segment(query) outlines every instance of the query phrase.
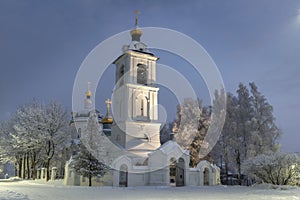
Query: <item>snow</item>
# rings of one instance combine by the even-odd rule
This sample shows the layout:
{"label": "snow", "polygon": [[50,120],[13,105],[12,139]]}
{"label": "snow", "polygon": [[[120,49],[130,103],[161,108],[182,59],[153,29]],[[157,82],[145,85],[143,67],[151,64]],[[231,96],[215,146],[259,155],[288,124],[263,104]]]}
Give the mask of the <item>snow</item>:
{"label": "snow", "polygon": [[104,200],[115,199],[129,200],[140,199],[149,199],[147,200],[164,199],[177,200],[181,199],[190,200],[194,199],[217,200],[270,200],[300,200],[300,188],[287,186],[275,186],[266,184],[260,185],[256,185],[252,187],[238,186],[214,186],[192,187],[154,187],[156,186],[140,187],[117,188],[111,187],[94,187],[64,186],[62,180],[50,181],[46,183],[40,180],[38,181],[15,181],[17,182],[0,181],[0,200],[69,200],[80,200],[84,199],[93,200],[106,199]]}

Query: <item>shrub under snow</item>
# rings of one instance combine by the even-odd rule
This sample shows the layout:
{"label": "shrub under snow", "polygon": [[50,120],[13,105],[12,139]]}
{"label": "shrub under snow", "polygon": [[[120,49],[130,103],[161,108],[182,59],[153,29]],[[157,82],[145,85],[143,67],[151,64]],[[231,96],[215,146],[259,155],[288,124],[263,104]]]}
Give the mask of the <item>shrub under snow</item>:
{"label": "shrub under snow", "polygon": [[271,153],[273,154],[264,154],[260,155],[248,160],[243,164],[243,168],[245,173],[258,179],[266,183],[270,183],[276,185],[296,185],[300,186],[300,158],[295,154]]}

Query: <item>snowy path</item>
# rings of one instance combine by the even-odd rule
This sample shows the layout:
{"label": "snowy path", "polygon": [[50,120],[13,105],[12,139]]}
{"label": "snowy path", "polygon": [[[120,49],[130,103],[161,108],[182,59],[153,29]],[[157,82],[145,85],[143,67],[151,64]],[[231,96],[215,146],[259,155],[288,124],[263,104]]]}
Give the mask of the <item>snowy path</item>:
{"label": "snowy path", "polygon": [[32,181],[21,181],[19,182],[0,182],[0,200],[70,200],[80,200],[84,199],[88,200],[105,199],[105,200],[114,199],[130,200],[137,199],[149,199],[147,200],[162,199],[176,200],[178,199],[193,200],[197,199],[214,200],[270,200],[268,199],[277,200],[300,200],[300,188],[295,189],[293,188],[289,188],[285,190],[279,189],[269,189],[265,187],[241,187],[237,186],[231,187],[220,186],[208,187],[148,187],[122,188],[100,187],[87,187],[65,186],[58,184],[42,184]]}

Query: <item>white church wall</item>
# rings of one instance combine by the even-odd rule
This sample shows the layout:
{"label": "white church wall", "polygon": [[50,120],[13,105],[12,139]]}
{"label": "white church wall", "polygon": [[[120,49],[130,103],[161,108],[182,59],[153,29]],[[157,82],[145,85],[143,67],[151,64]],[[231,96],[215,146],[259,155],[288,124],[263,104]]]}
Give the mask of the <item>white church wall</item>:
{"label": "white church wall", "polygon": [[187,185],[192,186],[199,186],[200,184],[200,173],[199,169],[191,168],[189,170],[189,181]]}
{"label": "white church wall", "polygon": [[165,186],[169,185],[169,169],[170,168],[166,167],[165,168],[153,171],[149,173],[149,185],[156,186]]}

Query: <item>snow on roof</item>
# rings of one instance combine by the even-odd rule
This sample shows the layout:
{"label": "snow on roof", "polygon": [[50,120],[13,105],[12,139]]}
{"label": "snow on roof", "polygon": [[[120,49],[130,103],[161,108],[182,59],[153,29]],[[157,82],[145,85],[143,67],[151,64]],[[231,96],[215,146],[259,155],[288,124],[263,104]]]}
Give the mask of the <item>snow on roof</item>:
{"label": "snow on roof", "polygon": [[187,155],[189,155],[189,151],[187,150],[183,150],[179,144],[175,141],[170,140],[170,141],[167,142],[162,145],[158,150],[160,150],[164,153],[166,154],[170,154],[176,150],[177,149],[178,149],[183,153]]}

